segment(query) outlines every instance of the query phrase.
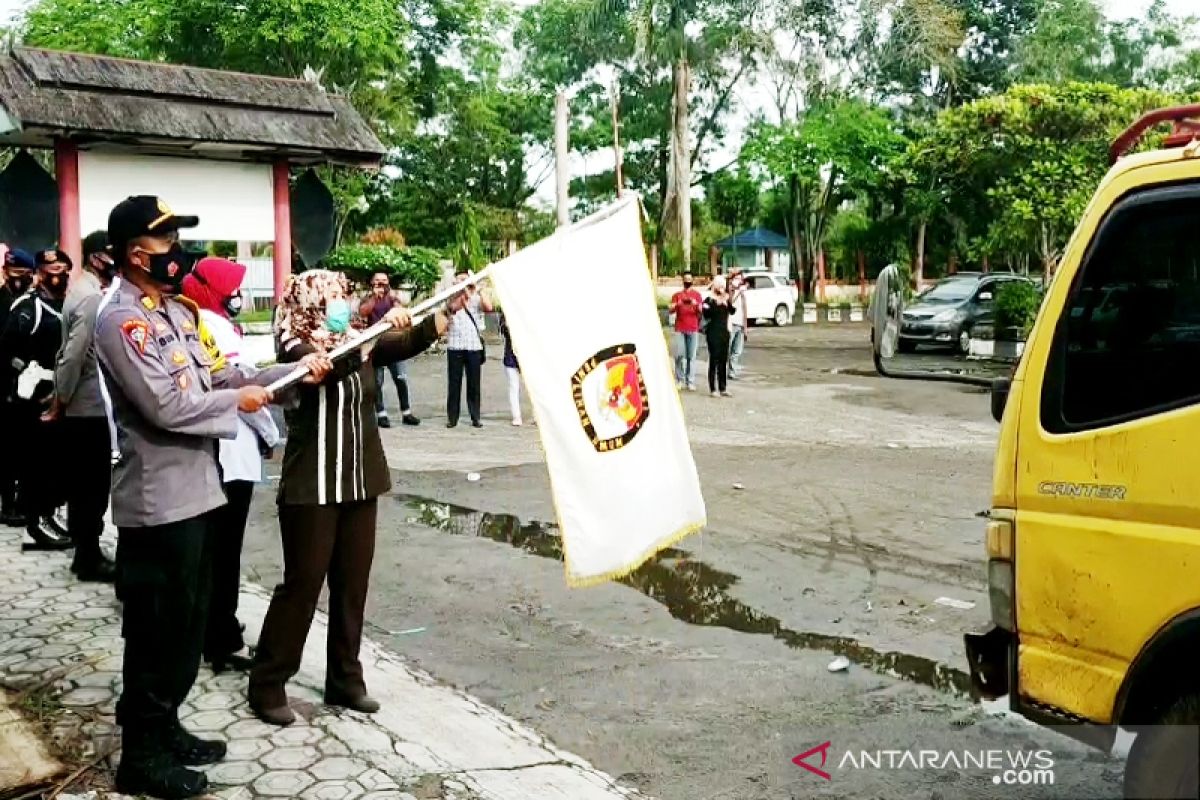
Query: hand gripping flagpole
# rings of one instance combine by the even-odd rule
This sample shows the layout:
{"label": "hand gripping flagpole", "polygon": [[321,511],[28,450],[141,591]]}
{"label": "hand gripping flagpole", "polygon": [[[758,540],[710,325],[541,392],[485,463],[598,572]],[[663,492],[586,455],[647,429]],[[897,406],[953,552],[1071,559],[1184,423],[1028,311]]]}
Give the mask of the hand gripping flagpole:
{"label": "hand gripping flagpole", "polygon": [[[469,288],[476,286],[489,276],[493,264],[477,272],[472,274],[464,281],[455,284],[445,290],[413,307],[409,311],[413,328],[439,306]],[[372,343],[385,334],[396,329],[392,322],[382,321],[366,329],[357,336],[337,346],[326,354],[329,359],[334,362]],[[277,394],[303,381],[309,374],[307,367],[298,366],[292,372],[266,387],[270,393]]]}

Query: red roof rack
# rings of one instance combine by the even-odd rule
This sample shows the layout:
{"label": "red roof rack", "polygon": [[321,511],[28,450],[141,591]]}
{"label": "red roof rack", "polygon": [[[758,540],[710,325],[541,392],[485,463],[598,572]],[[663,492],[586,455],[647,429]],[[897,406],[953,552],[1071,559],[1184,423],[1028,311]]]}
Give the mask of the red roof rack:
{"label": "red roof rack", "polygon": [[1174,128],[1163,143],[1163,148],[1182,147],[1196,139],[1200,139],[1200,104],[1172,107],[1155,110],[1144,115],[1111,144],[1110,151],[1110,164],[1114,164],[1136,146],[1148,130],[1165,122],[1174,122]]}

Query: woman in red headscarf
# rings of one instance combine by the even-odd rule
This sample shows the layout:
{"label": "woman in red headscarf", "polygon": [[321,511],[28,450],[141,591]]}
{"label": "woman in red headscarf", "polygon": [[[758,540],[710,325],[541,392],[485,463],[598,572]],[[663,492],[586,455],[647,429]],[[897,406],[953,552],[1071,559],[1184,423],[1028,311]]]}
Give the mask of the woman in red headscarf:
{"label": "woman in red headscarf", "polygon": [[[279,432],[269,410],[263,409],[252,414],[240,413],[237,438],[219,441],[219,459],[228,503],[217,511],[213,530],[217,531],[212,548],[213,581],[204,651],[204,657],[217,673],[229,668],[245,671],[250,668],[252,661],[240,652],[244,649],[243,628],[236,617],[240,579],[240,557],[254,486],[263,476],[262,453],[279,443]],[[198,306],[202,339],[216,357],[236,366],[244,361],[242,329],[233,321],[242,308],[241,286],[246,272],[245,266],[222,258],[204,258],[182,284],[183,297]]]}

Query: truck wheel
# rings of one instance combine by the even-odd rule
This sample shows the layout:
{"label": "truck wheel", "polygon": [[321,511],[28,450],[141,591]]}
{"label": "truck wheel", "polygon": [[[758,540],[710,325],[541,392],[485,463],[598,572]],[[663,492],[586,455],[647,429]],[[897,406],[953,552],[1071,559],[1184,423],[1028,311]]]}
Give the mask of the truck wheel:
{"label": "truck wheel", "polygon": [[1200,786],[1200,755],[1198,751],[1200,716],[1200,693],[1185,694],[1167,711],[1155,726],[1142,729],[1135,739],[1127,760],[1124,781],[1124,796],[1129,799],[1144,798],[1195,797]]}

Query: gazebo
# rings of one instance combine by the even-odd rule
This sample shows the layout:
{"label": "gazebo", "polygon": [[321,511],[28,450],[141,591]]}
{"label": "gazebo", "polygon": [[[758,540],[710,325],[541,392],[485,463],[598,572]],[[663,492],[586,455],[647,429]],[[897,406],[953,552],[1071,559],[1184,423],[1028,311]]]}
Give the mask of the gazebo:
{"label": "gazebo", "polygon": [[[0,240],[31,248],[47,247],[54,240],[79,263],[82,231],[105,227],[110,208],[130,194],[156,194],[180,211],[200,215],[201,226],[188,234],[198,241],[274,242],[274,290],[277,298],[291,270],[293,243],[308,264],[325,255],[333,242],[333,199],[311,170],[291,186],[291,168],[328,163],[376,168],[385,148],[345,98],[327,92],[314,82],[20,47],[0,56],[0,145],[21,149],[0,176]],[[54,177],[26,149],[53,149]]]}
{"label": "gazebo", "polygon": [[738,267],[744,270],[767,270],[787,276],[790,268],[790,257],[789,242],[784,236],[764,228],[752,228],[716,242],[710,260],[727,268]]}

